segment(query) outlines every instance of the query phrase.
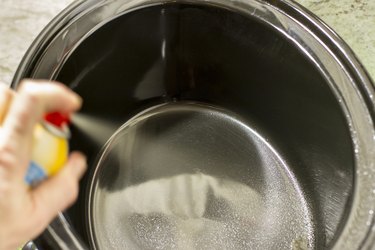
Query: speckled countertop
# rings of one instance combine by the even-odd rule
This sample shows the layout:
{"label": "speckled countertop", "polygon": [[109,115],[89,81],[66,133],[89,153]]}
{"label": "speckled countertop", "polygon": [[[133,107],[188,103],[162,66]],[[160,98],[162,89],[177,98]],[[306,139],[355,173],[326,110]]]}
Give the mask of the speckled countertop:
{"label": "speckled countertop", "polygon": [[[59,12],[70,3],[74,1],[70,0],[40,0],[36,1],[28,0],[0,0],[0,80],[9,84],[22,57],[33,40],[47,23]],[[354,51],[370,74],[375,80],[375,0],[295,0],[299,3],[306,7],[323,20],[345,40]]]}

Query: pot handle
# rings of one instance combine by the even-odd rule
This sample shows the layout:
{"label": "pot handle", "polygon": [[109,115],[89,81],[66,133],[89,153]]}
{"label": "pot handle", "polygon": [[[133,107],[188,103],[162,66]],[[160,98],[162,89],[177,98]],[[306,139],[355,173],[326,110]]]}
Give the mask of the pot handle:
{"label": "pot handle", "polygon": [[88,248],[83,241],[79,238],[62,213],[60,212],[54,220],[50,224],[47,228],[42,234],[41,237],[44,241],[42,243],[37,240],[28,242],[21,250],[47,250],[51,249],[58,250],[88,250]]}

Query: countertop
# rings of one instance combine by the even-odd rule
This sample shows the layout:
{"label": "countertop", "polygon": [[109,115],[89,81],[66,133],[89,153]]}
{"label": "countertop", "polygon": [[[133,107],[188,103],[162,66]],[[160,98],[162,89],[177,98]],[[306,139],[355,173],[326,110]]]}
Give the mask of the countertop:
{"label": "countertop", "polygon": [[[0,81],[6,83],[10,83],[16,69],[27,49],[38,34],[48,22],[73,0],[40,0],[36,1],[28,0],[0,0]],[[353,50],[365,67],[373,79],[375,79],[375,0],[297,0],[297,2],[304,6],[319,17],[341,36],[344,40]]]}

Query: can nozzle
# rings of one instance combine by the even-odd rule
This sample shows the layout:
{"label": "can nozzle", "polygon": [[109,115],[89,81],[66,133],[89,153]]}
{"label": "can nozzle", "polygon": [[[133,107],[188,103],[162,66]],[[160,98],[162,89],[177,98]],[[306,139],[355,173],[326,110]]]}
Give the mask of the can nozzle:
{"label": "can nozzle", "polygon": [[70,116],[67,114],[63,114],[59,112],[50,112],[52,113],[48,113],[44,116],[44,120],[42,123],[45,129],[57,136],[63,137],[67,139],[70,138],[70,128],[69,130]]}
{"label": "can nozzle", "polygon": [[64,129],[62,128],[70,123],[70,119],[69,115],[60,113],[61,112],[53,112],[45,115],[44,120],[49,123],[52,124],[57,127],[61,129]]}

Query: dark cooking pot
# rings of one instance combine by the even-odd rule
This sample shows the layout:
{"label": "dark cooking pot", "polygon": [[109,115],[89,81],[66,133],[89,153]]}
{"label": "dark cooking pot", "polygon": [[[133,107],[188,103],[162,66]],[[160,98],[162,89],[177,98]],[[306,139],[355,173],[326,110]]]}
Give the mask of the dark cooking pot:
{"label": "dark cooking pot", "polygon": [[[68,222],[60,223],[66,218],[85,244],[94,249],[192,249],[370,249],[374,242],[375,172],[374,88],[368,76],[349,48],[324,24],[300,6],[288,0],[204,0],[173,1],[141,0],[76,1],[60,14],[38,37],[24,58],[13,81],[13,88],[24,77],[55,79],[63,82],[83,97],[84,105],[78,117],[88,117],[95,122],[72,127],[71,149],[84,151],[88,156],[90,172],[82,181],[79,199],[46,233],[36,240],[39,248],[58,247],[72,250],[76,238],[59,238],[58,234],[71,235]],[[100,129],[90,134],[95,124]]]}

